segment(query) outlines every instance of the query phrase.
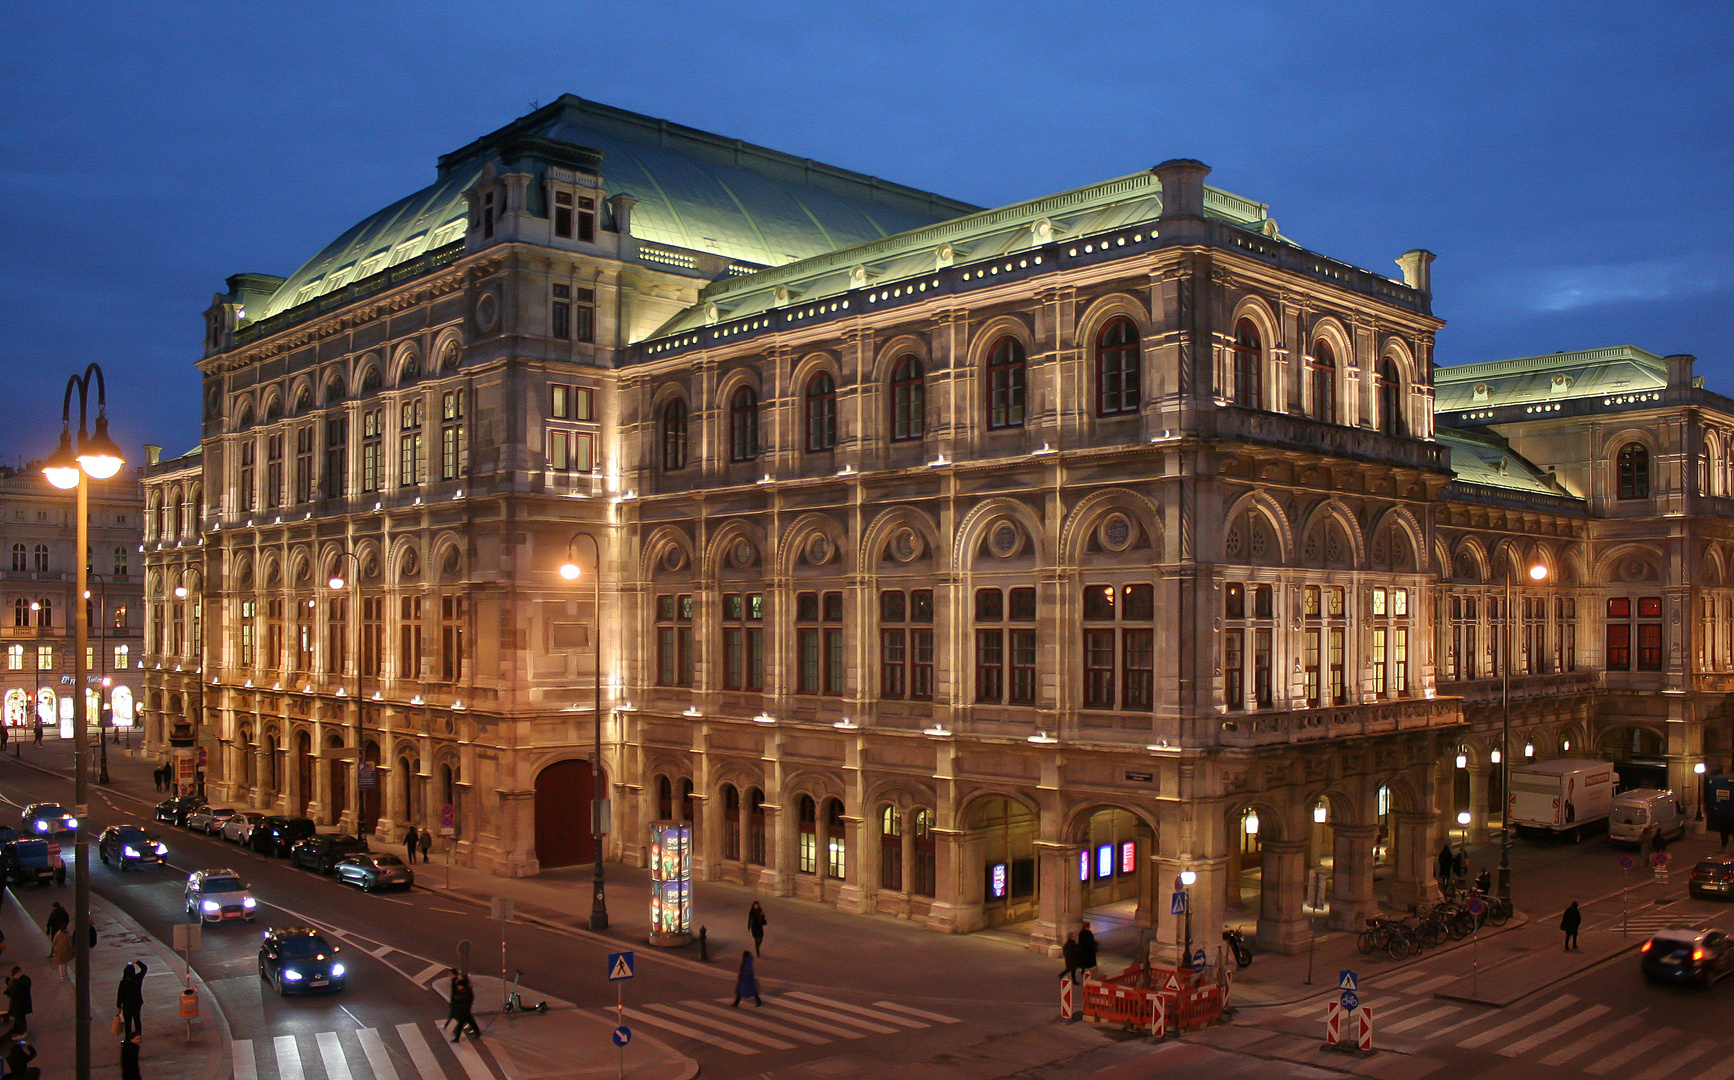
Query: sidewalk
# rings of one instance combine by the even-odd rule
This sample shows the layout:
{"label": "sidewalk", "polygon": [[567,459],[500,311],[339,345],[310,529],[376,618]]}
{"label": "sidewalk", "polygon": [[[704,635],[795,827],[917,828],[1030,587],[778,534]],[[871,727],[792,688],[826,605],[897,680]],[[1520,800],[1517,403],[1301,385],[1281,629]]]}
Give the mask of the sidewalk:
{"label": "sidewalk", "polygon": [[[130,962],[142,961],[149,967],[144,987],[140,1072],[154,1080],[227,1080],[232,1060],[229,1028],[219,1003],[195,971],[191,982],[198,995],[200,1017],[192,1023],[190,1038],[187,1023],[178,1016],[184,969],[179,957],[109,902],[91,895],[91,919],[98,932],[98,944],[90,951],[92,1077],[119,1079],[119,1039],[110,1035],[115,995],[122,969]],[[71,888],[6,889],[9,901],[0,908],[0,928],[6,933],[5,971],[18,964],[31,978],[34,1010],[29,1022],[29,1040],[40,1052],[34,1063],[48,1076],[71,1074],[74,1062],[74,984],[60,982],[46,956],[49,948],[41,926],[54,899],[70,904]]]}

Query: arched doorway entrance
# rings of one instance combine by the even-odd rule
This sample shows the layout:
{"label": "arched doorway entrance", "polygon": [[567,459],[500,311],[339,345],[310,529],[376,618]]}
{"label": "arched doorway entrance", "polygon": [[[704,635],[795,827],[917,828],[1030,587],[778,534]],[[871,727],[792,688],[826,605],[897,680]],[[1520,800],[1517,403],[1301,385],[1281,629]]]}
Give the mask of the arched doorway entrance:
{"label": "arched doorway entrance", "polygon": [[[568,759],[550,764],[537,775],[535,783],[535,823],[536,857],[542,869],[593,862],[595,858],[590,819],[594,788],[590,762],[578,759]],[[606,774],[601,779],[606,784]]]}
{"label": "arched doorway entrance", "polygon": [[[327,789],[326,824],[335,825],[340,824],[344,813],[348,810],[347,797],[347,781],[348,762],[340,757],[332,756],[327,761]],[[329,750],[339,750],[343,747],[340,737],[333,735],[327,738],[325,747]]]}
{"label": "arched doorway entrance", "polygon": [[[1068,867],[1065,879],[1074,899],[1064,910],[1081,913],[1080,919],[1089,923],[1100,949],[1131,956],[1147,953],[1149,932],[1156,924],[1155,896],[1161,887],[1154,880],[1155,837],[1152,829],[1139,815],[1122,808],[1107,806],[1085,811],[1073,819],[1069,839],[1078,847],[1075,865]],[[1058,933],[1071,933],[1071,925],[1060,927]]]}
{"label": "arched doorway entrance", "polygon": [[1612,728],[1602,735],[1598,744],[1601,757],[1614,763],[1616,774],[1616,792],[1641,788],[1665,789],[1671,786],[1664,739],[1660,733],[1648,727],[1633,725]]}
{"label": "arched doorway entrance", "polygon": [[307,731],[299,731],[295,737],[296,769],[295,773],[296,781],[292,799],[293,812],[291,816],[306,817],[308,806],[314,786],[314,773],[311,737]]}
{"label": "arched doorway entrance", "polygon": [[984,927],[1011,926],[1032,921],[1038,912],[1038,877],[1034,846],[1038,831],[1037,816],[1020,802],[1003,797],[992,797],[977,803],[970,813],[968,843],[979,855],[965,864],[982,867],[976,885],[965,885],[981,904]]}

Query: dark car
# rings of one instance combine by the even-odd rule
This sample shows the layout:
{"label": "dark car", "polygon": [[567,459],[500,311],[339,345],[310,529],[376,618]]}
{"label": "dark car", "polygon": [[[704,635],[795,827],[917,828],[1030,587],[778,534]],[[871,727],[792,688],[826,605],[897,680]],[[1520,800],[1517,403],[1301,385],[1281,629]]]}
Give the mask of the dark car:
{"label": "dark car", "polygon": [[332,874],[338,861],[352,855],[367,854],[367,840],[347,834],[325,834],[311,836],[295,844],[291,852],[291,861],[293,865],[315,870],[322,874]]}
{"label": "dark car", "polygon": [[113,865],[123,872],[134,866],[159,864],[167,853],[167,847],[148,834],[139,825],[120,825],[107,827],[101,834],[98,843],[99,857],[104,866]]}
{"label": "dark car", "polygon": [[251,832],[250,845],[254,851],[282,858],[288,856],[296,842],[316,834],[316,825],[311,819],[271,816],[263,819]]}
{"label": "dark car", "polygon": [[1734,899],[1734,856],[1716,855],[1701,860],[1692,870],[1689,881],[1689,891],[1693,898],[1709,898]]}
{"label": "dark car", "polygon": [[280,995],[342,990],[345,980],[345,966],[335,958],[339,949],[325,941],[316,930],[305,926],[267,929],[258,959],[259,975],[272,983]]}
{"label": "dark car", "polygon": [[356,884],[365,891],[387,888],[401,888],[407,890],[414,885],[414,873],[397,856],[386,853],[360,853],[343,858],[334,865],[335,878],[340,882]]}
{"label": "dark car", "polygon": [[160,802],[156,805],[154,816],[157,821],[171,823],[176,825],[185,826],[187,817],[191,812],[205,804],[203,799],[195,795],[181,795]]}
{"label": "dark car", "polygon": [[1671,981],[1688,982],[1707,987],[1734,970],[1734,940],[1717,930],[1681,928],[1658,931],[1641,946],[1641,968],[1646,978],[1655,981]]}
{"label": "dark car", "polygon": [[13,840],[0,850],[0,876],[15,884],[28,883],[45,884],[55,879],[55,868],[46,839],[27,839]]}
{"label": "dark car", "polygon": [[27,836],[40,837],[50,837],[76,830],[79,822],[65,807],[56,803],[35,803],[25,807],[22,816],[22,830]]}

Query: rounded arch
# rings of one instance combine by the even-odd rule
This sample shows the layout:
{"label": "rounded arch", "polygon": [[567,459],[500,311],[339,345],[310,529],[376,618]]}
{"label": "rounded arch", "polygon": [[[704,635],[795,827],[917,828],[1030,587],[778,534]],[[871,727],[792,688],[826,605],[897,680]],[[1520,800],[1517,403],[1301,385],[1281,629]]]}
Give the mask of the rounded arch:
{"label": "rounded arch", "polygon": [[924,372],[930,372],[932,368],[931,353],[927,342],[923,337],[908,333],[899,333],[890,338],[877,349],[871,368],[871,380],[876,383],[887,383],[891,379],[895,366],[906,356],[914,356],[921,365]]}
{"label": "rounded arch", "polygon": [[1131,489],[1115,488],[1092,493],[1083,499],[1067,513],[1059,541],[1060,562],[1074,564],[1081,561],[1087,540],[1096,524],[1111,510],[1124,510],[1135,519],[1147,539],[1155,561],[1163,561],[1161,513],[1148,498]]}
{"label": "rounded arch", "polygon": [[1275,359],[1282,347],[1281,323],[1264,298],[1255,294],[1247,294],[1236,303],[1228,323],[1226,351],[1228,358],[1221,383],[1226,396],[1237,403],[1256,408],[1264,408],[1277,387]]}
{"label": "rounded arch", "polygon": [[776,573],[785,576],[792,574],[796,569],[801,554],[806,551],[810,538],[821,533],[830,541],[832,549],[831,558],[840,558],[843,564],[838,572],[853,573],[854,562],[850,541],[845,527],[829,514],[813,512],[803,514],[785,528],[780,539],[775,557]]}
{"label": "rounded arch", "polygon": [[1129,814],[1154,835],[1159,832],[1159,820],[1145,808],[1104,798],[1091,797],[1079,802],[1066,813],[1061,833],[1065,843],[1072,844],[1087,841],[1090,821],[1098,813],[1105,810]]}
{"label": "rounded arch", "polygon": [[956,543],[952,555],[952,567],[968,568],[973,563],[973,554],[981,544],[988,528],[994,521],[1002,517],[1012,518],[1024,529],[1028,543],[1035,550],[1037,562],[1042,565],[1053,565],[1053,552],[1048,548],[1045,530],[1037,513],[1022,501],[1011,497],[1000,496],[987,499],[972,508],[958,525]]}
{"label": "rounded arch", "polygon": [[312,409],[314,400],[314,390],[312,380],[303,374],[291,383],[290,399],[293,403],[291,415],[299,417],[307,414]]}
{"label": "rounded arch", "polygon": [[[1593,580],[1606,583],[1619,582],[1652,581],[1659,582],[1663,581],[1662,568],[1668,564],[1665,554],[1655,546],[1639,542],[1629,542],[1609,548],[1597,557],[1592,572]],[[1643,572],[1636,575],[1632,574],[1629,566],[1635,559],[1643,564]]]}
{"label": "rounded arch", "polygon": [[[938,561],[943,561],[946,551],[936,526],[925,513],[908,506],[892,506],[880,511],[865,528],[859,550],[858,566],[876,568],[883,562],[886,547],[897,533],[898,526],[907,526],[921,536],[929,553]],[[918,557],[910,562],[921,561]]]}
{"label": "rounded arch", "polygon": [[1277,561],[1283,564],[1292,562],[1295,549],[1295,540],[1292,525],[1280,504],[1266,491],[1260,489],[1246,492],[1230,504],[1224,520],[1230,522],[1237,520],[1241,514],[1255,512],[1263,515],[1274,530],[1280,546]]}
{"label": "rounded arch", "polygon": [[[1303,814],[1310,814],[1312,808],[1322,801],[1328,804],[1328,823],[1333,826],[1350,827],[1359,824],[1366,815],[1355,797],[1335,787],[1329,785],[1308,790],[1300,802],[1300,809]],[[1260,833],[1263,833],[1262,813]]]}
{"label": "rounded arch", "polygon": [[1356,569],[1364,568],[1367,564],[1366,540],[1353,512],[1339,499],[1332,497],[1319,504],[1308,514],[1302,535],[1310,539],[1318,528],[1328,520],[1333,521],[1343,530],[1351,548],[1350,559],[1352,567]]}
{"label": "rounded arch", "polygon": [[463,580],[467,570],[467,539],[460,534],[448,530],[437,533],[428,545],[433,559],[428,565],[431,572],[436,574],[442,583],[453,583]]}
{"label": "rounded arch", "polygon": [[1249,812],[1255,814],[1258,820],[1257,835],[1263,839],[1280,841],[1288,838],[1293,829],[1293,823],[1288,820],[1286,811],[1264,794],[1254,794],[1239,797],[1227,803],[1224,808],[1224,821],[1231,838],[1243,829],[1243,821]]}
{"label": "rounded arch", "polygon": [[1490,555],[1477,537],[1466,534],[1458,539],[1448,565],[1451,577],[1455,580],[1474,583],[1484,583],[1489,580],[1491,564]]}
{"label": "rounded arch", "polygon": [[[752,521],[743,519],[731,519],[725,521],[713,531],[706,544],[702,562],[703,576],[711,578],[739,575],[765,566],[768,541],[762,528]],[[736,556],[736,544],[743,539],[752,546],[752,557],[743,564]]]}
{"label": "rounded arch", "polygon": [[822,805],[827,799],[836,799],[847,803],[845,790],[839,781],[833,776],[817,769],[799,769],[783,779],[783,805],[788,805],[795,799],[803,795],[812,798],[816,805]]}
{"label": "rounded arch", "polygon": [[413,343],[405,343],[397,350],[392,366],[394,386],[407,386],[419,380],[423,373],[422,355],[419,346]]}
{"label": "rounded arch", "polygon": [[736,364],[723,371],[718,379],[715,400],[726,405],[738,390],[745,387],[751,390],[759,402],[763,402],[762,376],[757,365],[750,362]]}
{"label": "rounded arch", "polygon": [[422,577],[422,562],[418,543],[413,538],[403,537],[394,541],[391,548],[387,571],[389,580],[396,582],[416,582]]}
{"label": "rounded arch", "polygon": [[1026,318],[1020,315],[1004,314],[986,320],[972,335],[967,352],[970,371],[985,370],[990,355],[1000,340],[1010,337],[1016,340],[1022,348],[1026,362],[1035,354],[1037,347],[1035,336]]}
{"label": "rounded arch", "polygon": [[232,430],[237,432],[246,430],[254,425],[254,406],[250,396],[242,396],[237,399],[235,405],[235,422]]}
{"label": "rounded arch", "polygon": [[836,356],[826,351],[818,351],[806,354],[791,368],[789,385],[798,400],[804,398],[807,387],[813,377],[822,372],[830,375],[839,393],[844,387],[843,369],[840,362]]}
{"label": "rounded arch", "polygon": [[1408,567],[1402,572],[1427,573],[1424,561],[1426,551],[1425,532],[1407,507],[1399,505],[1388,508],[1376,521],[1370,531],[1376,538],[1382,530],[1391,529],[1403,534],[1409,546]]}
{"label": "rounded arch", "polygon": [[868,786],[863,795],[863,807],[878,809],[888,805],[896,808],[900,816],[913,809],[934,807],[937,795],[932,789],[903,777],[889,777],[877,780]]}
{"label": "rounded arch", "polygon": [[1012,788],[996,786],[985,786],[971,791],[958,805],[955,819],[966,827],[984,804],[997,799],[1020,807],[1039,820],[1041,812],[1039,804],[1035,800]]}
{"label": "rounded arch", "polygon": [[463,343],[461,333],[454,329],[450,329],[437,336],[428,355],[436,358],[436,370],[442,373],[456,370],[461,364]]}
{"label": "rounded arch", "polygon": [[284,400],[281,390],[274,385],[264,391],[261,413],[263,423],[272,423],[282,418],[284,413]]}
{"label": "rounded arch", "polygon": [[355,384],[358,396],[366,397],[376,393],[384,386],[384,376],[382,362],[377,353],[368,353],[357,363]]}
{"label": "rounded arch", "polygon": [[322,396],[322,405],[329,406],[341,403],[347,397],[347,386],[342,372],[334,368],[327,375],[323,383]]}
{"label": "rounded arch", "polygon": [[[642,542],[640,570],[643,579],[648,580],[663,574],[683,575],[691,573],[697,553],[691,537],[681,527],[665,523],[652,531]],[[670,567],[670,550],[679,551],[679,556],[674,561],[676,565]]]}

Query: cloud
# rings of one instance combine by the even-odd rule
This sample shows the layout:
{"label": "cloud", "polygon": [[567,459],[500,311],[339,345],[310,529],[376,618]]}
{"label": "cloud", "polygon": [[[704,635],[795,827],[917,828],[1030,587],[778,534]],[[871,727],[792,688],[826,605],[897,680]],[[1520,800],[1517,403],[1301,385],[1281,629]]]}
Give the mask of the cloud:
{"label": "cloud", "polygon": [[1540,312],[1562,312],[1626,302],[1648,302],[1716,291],[1727,276],[1727,267],[1708,257],[1695,255],[1620,263],[1610,263],[1545,270],[1519,283],[1513,292],[1523,305]]}

